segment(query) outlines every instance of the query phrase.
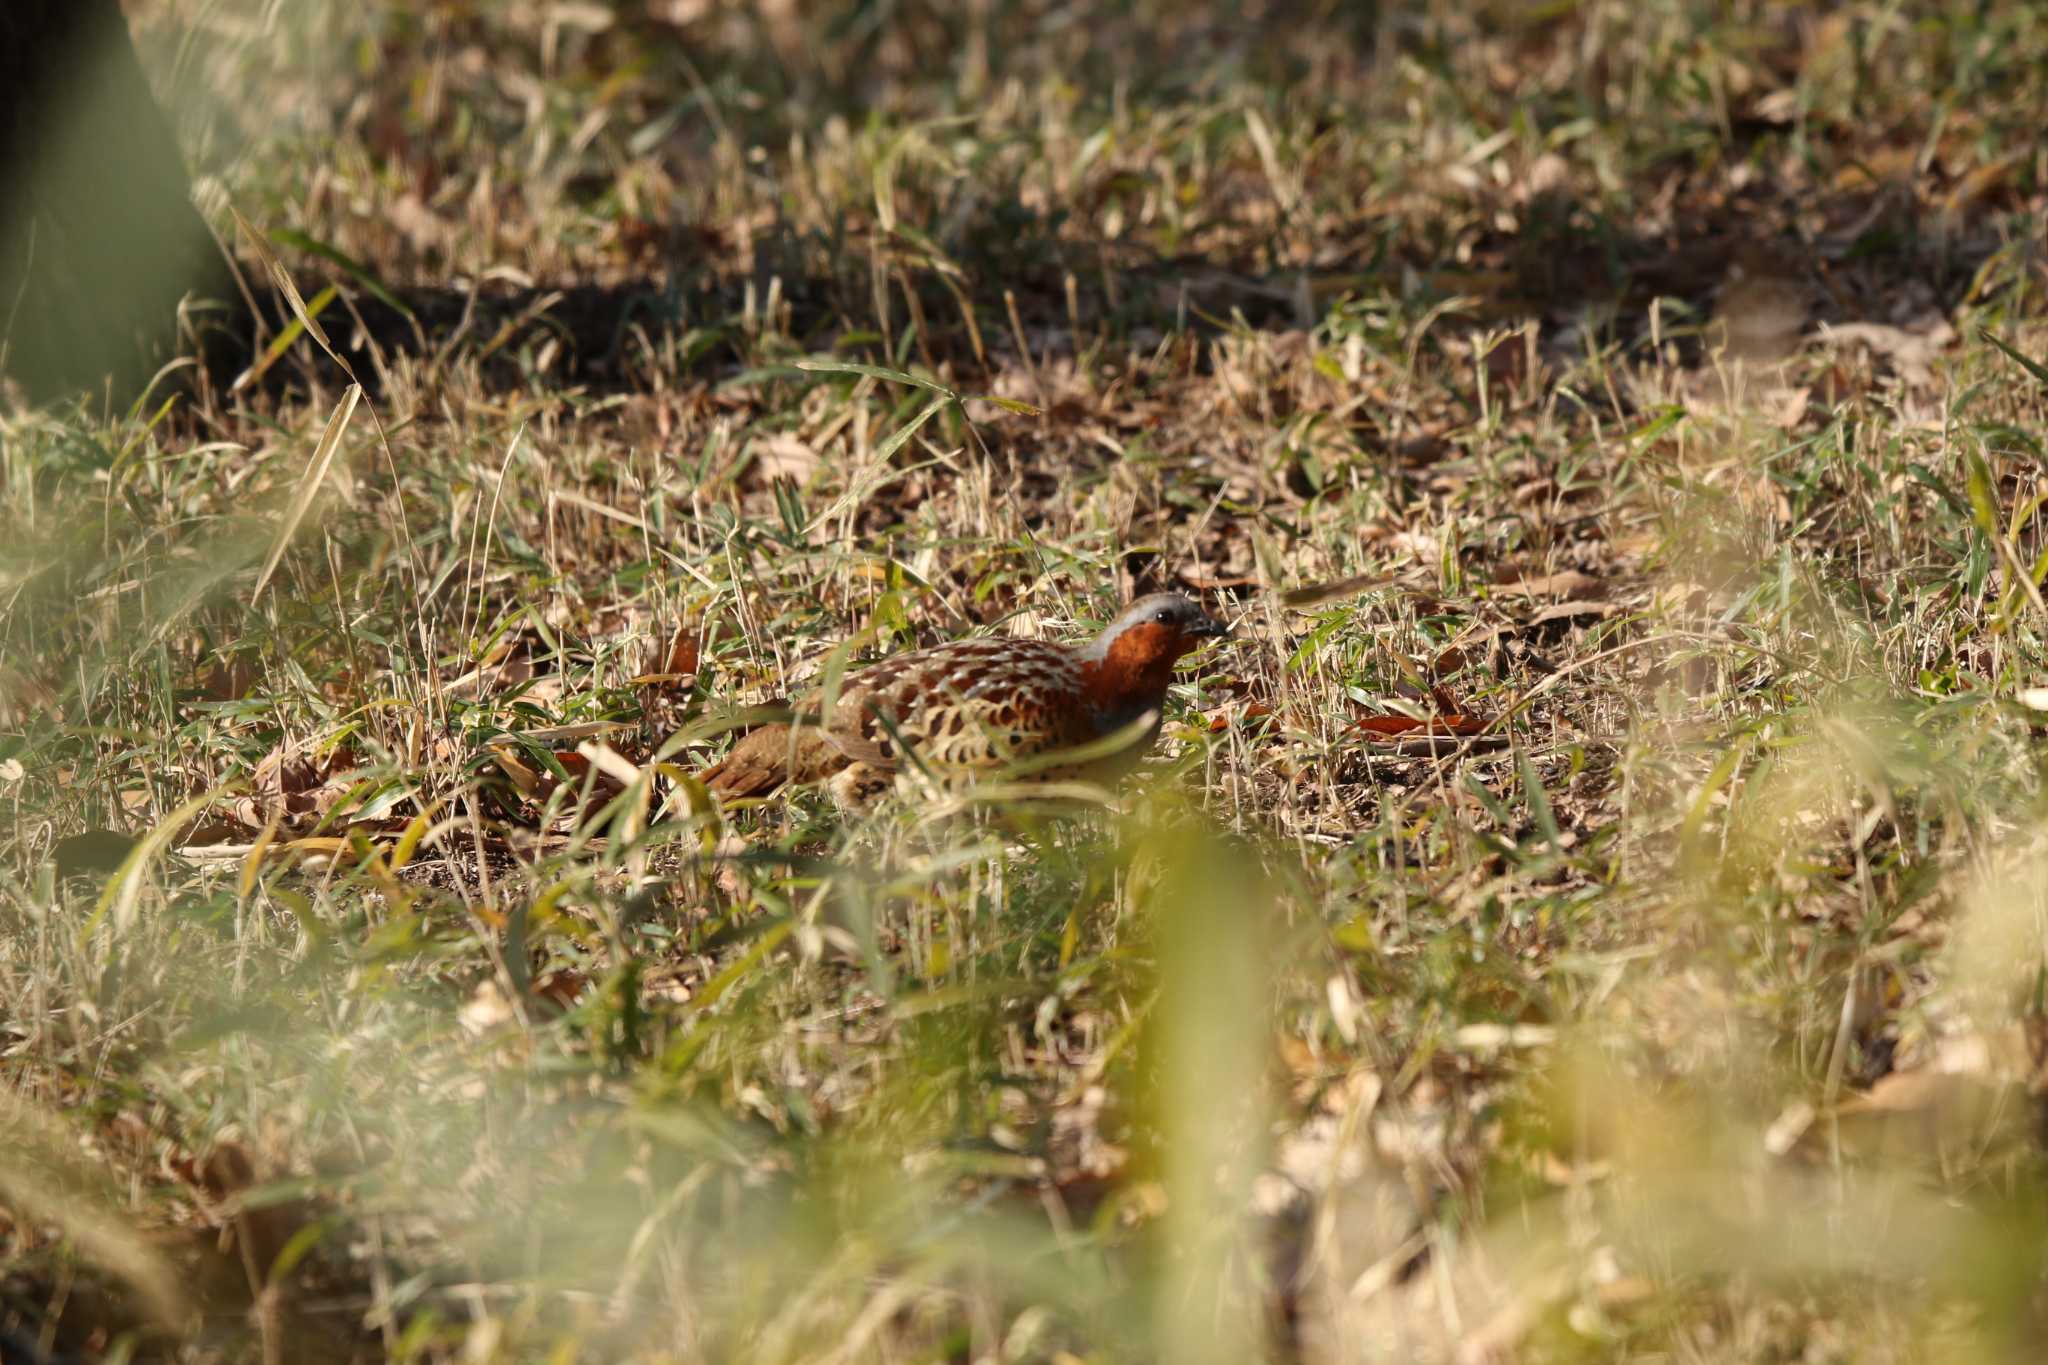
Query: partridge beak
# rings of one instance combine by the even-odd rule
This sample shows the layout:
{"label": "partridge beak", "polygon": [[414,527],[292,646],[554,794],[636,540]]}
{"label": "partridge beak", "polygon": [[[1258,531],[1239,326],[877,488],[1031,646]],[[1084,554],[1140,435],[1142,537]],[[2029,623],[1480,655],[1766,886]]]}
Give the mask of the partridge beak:
{"label": "partridge beak", "polygon": [[1189,629],[1188,634],[1198,639],[1225,639],[1232,638],[1233,633],[1229,625],[1215,619],[1204,616],[1202,621]]}

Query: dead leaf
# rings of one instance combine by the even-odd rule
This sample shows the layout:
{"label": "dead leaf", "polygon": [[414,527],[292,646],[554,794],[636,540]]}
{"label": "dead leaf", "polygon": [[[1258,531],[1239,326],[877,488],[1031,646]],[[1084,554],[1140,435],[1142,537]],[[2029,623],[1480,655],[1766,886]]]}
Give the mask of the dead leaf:
{"label": "dead leaf", "polygon": [[1812,1159],[1824,1159],[1837,1136],[1845,1153],[1868,1160],[1941,1162],[1965,1150],[1980,1158],[1991,1145],[2025,1139],[2035,1118],[2034,1107],[2024,1101],[2036,1066],[2022,1027],[2016,1025],[1991,1033],[1967,1032],[1945,1040],[1919,1064],[1907,1066],[1883,1076],[1863,1094],[1850,1096],[1833,1110],[1834,1124],[1809,1123],[1796,1131],[1797,1104],[1773,1124],[1767,1140]]}
{"label": "dead leaf", "polygon": [[1797,1146],[1810,1130],[1817,1115],[1814,1106],[1802,1098],[1789,1104],[1771,1123],[1764,1134],[1763,1144],[1767,1153],[1774,1157],[1783,1157]]}
{"label": "dead leaf", "polygon": [[1459,1047],[1483,1051],[1547,1047],[1556,1042],[1556,1029],[1548,1025],[1530,1024],[1507,1024],[1496,1022],[1479,1022],[1458,1027],[1453,1039]]}
{"label": "dead leaf", "polygon": [[1514,595],[1530,597],[1579,598],[1589,597],[1604,586],[1601,580],[1579,570],[1567,570],[1497,583],[1494,588],[1496,595]]}
{"label": "dead leaf", "polygon": [[1428,672],[1434,678],[1448,677],[1462,671],[1472,660],[1472,655],[1466,647],[1459,645],[1451,645],[1442,650],[1430,661]]}
{"label": "dead leaf", "polygon": [[535,672],[530,655],[523,648],[514,653],[514,645],[524,643],[507,638],[483,664],[444,684],[443,693],[450,698],[468,701],[499,695],[533,679]]}
{"label": "dead leaf", "polygon": [[[493,760],[510,779],[522,796],[535,801],[545,799],[542,774],[523,760],[514,749],[506,745],[493,745],[491,752]],[[552,773],[547,776],[552,782]]]}
{"label": "dead leaf", "polygon": [[[492,758],[524,797],[535,802],[544,802],[565,784],[552,770],[533,766],[509,743],[495,743],[492,747]],[[579,787],[588,779],[592,780],[591,797],[597,800],[608,800],[626,789],[626,785],[606,766],[594,766],[591,756],[579,750],[555,752],[552,756],[568,776],[570,784]],[[607,754],[614,754],[607,746],[593,746]],[[627,763],[624,770],[633,771]]]}
{"label": "dead leaf", "polygon": [[1433,717],[1427,720],[1401,715],[1376,715],[1361,717],[1353,722],[1352,728],[1377,738],[1420,737],[1459,737],[1477,735],[1485,731],[1489,722],[1482,717],[1452,714]]}
{"label": "dead leaf", "polygon": [[671,636],[665,648],[659,650],[652,662],[655,666],[630,680],[631,684],[648,687],[659,693],[683,692],[694,682],[701,664],[701,636],[695,629],[679,626]]}
{"label": "dead leaf", "polygon": [[1519,195],[1524,201],[1562,190],[1568,186],[1571,168],[1570,163],[1556,151],[1545,151],[1531,162],[1518,188]]}
{"label": "dead leaf", "polygon": [[778,433],[756,438],[753,444],[753,462],[749,471],[753,478],[764,484],[770,484],[783,479],[802,485],[816,472],[823,460],[819,452],[799,438],[787,433]]}
{"label": "dead leaf", "polygon": [[1956,338],[1956,331],[1946,320],[1937,318],[1922,332],[1886,324],[1862,322],[1823,326],[1820,334],[1823,341],[1836,346],[1860,344],[1886,359],[1903,381],[1912,386],[1924,387],[1934,385],[1933,363]]}
{"label": "dead leaf", "polygon": [[735,901],[746,899],[748,889],[735,861],[747,852],[750,846],[747,840],[729,832],[719,840],[712,854],[715,867],[714,881],[718,888]]}
{"label": "dead leaf", "polygon": [[1237,708],[1223,707],[1214,712],[1207,728],[1210,733],[1220,733],[1233,726],[1273,714],[1271,706],[1261,702],[1251,702]]}
{"label": "dead leaf", "polygon": [[701,636],[695,631],[680,626],[672,636],[664,663],[664,671],[674,675],[694,675],[700,667]]}
{"label": "dead leaf", "polygon": [[259,762],[251,777],[251,795],[235,804],[236,816],[248,827],[260,829],[274,823],[284,829],[302,829],[327,818],[358,781],[358,762],[353,748],[344,743],[322,755],[308,742],[282,741]]}
{"label": "dead leaf", "polygon": [[457,1023],[470,1035],[480,1037],[512,1022],[515,1016],[511,1003],[494,979],[485,978],[457,1012]]}
{"label": "dead leaf", "polygon": [[1306,610],[1390,584],[1396,581],[1390,575],[1362,574],[1310,584],[1283,591],[1279,594],[1282,604],[1296,610]]}
{"label": "dead leaf", "polygon": [[1944,213],[1953,218],[2014,179],[2014,173],[2028,160],[2025,151],[2014,151],[1977,167],[1962,177],[1944,201]]}
{"label": "dead leaf", "polygon": [[1259,586],[1259,579],[1249,575],[1204,576],[1183,570],[1178,579],[1183,585],[1201,592],[1215,592],[1238,588]]}
{"label": "dead leaf", "polygon": [[1619,613],[1621,609],[1613,603],[1602,601],[1569,601],[1545,605],[1530,613],[1524,624],[1533,627],[1562,621],[1580,624],[1606,619]]}

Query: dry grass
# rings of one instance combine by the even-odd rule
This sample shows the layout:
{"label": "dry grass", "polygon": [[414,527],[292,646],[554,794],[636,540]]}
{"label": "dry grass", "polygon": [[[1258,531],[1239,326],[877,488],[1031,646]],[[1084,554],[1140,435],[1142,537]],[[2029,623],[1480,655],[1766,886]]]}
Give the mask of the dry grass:
{"label": "dry grass", "polygon": [[[149,1359],[1697,1361],[2025,1360],[2048,1327],[2041,1116],[2048,870],[2041,746],[2043,325],[2047,17],[2015,4],[1393,6],[1373,25],[1334,5],[1124,6],[1084,23],[1044,3],[742,5],[301,7],[184,0],[139,9],[145,53],[182,109],[207,208],[265,228],[369,391],[308,506],[305,478],[346,380],[302,337],[253,385],[0,418],[0,877],[6,1347]],[[1135,591],[1198,592],[1243,637],[1177,686],[1160,763],[1100,811],[894,809],[849,822],[809,792],[720,813],[688,776],[845,640],[872,654],[980,630],[1078,634]],[[262,591],[266,552],[306,517]]]}

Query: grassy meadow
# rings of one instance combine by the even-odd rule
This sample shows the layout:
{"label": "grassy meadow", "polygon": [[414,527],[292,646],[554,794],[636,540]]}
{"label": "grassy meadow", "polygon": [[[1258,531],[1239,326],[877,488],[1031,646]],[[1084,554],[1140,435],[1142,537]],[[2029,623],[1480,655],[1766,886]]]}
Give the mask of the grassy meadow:
{"label": "grassy meadow", "polygon": [[[1167,3],[1163,0],[645,0],[641,2],[136,0],[135,41],[186,148],[196,196],[264,316],[244,375],[175,366],[141,399],[0,410],[0,1357],[8,1361],[1111,1362],[2021,1362],[2048,1342],[2048,447],[2048,10],[2022,0]],[[761,710],[844,663],[980,632],[1082,639],[1135,593],[1183,590],[1237,630],[1181,670],[1156,758],[1120,789],[1056,807],[1007,791],[904,800],[852,817],[808,789],[721,809],[694,778]],[[195,299],[191,335],[246,322]]]}

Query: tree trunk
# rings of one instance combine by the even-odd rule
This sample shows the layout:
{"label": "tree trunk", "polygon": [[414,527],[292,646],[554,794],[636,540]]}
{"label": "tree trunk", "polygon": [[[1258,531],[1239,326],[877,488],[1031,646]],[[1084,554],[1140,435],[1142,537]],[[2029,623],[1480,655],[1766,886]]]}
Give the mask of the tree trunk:
{"label": "tree trunk", "polygon": [[220,295],[225,277],[219,251],[192,202],[176,140],[143,75],[118,0],[0,0],[0,367],[36,403],[109,385],[117,403],[138,394],[172,351],[180,300],[192,290]]}

